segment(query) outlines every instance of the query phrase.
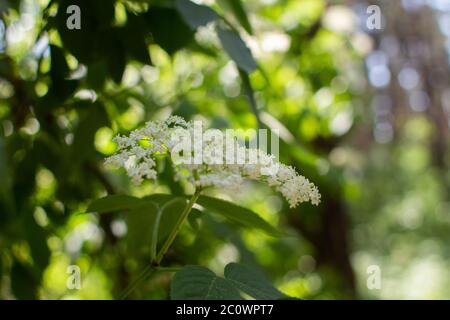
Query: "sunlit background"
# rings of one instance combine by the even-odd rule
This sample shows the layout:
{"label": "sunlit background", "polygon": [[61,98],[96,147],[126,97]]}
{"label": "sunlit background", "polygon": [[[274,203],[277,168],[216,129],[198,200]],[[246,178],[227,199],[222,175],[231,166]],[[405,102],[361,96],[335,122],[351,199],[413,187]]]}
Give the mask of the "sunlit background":
{"label": "sunlit background", "polygon": [[[450,79],[450,1],[444,0],[357,1],[286,0],[248,0],[243,2],[253,33],[237,28],[261,67],[250,76],[261,119],[266,126],[280,130],[280,157],[317,183],[324,197],[319,209],[305,204],[291,211],[279,195],[262,185],[248,184],[240,195],[215,193],[252,209],[272,224],[281,226],[291,236],[275,239],[250,230],[234,231],[219,221],[205,219],[199,232],[184,228],[169,259],[173,265],[202,264],[219,273],[228,262],[239,261],[260,269],[281,291],[296,297],[310,299],[366,298],[385,299],[450,299],[450,180],[449,169]],[[131,186],[124,174],[104,167],[102,160],[117,148],[111,139],[116,133],[132,130],[150,119],[163,118],[173,113],[191,119],[202,119],[210,126],[220,128],[253,128],[258,124],[245,98],[236,64],[223,52],[213,26],[200,27],[194,34],[195,43],[169,53],[157,43],[147,42],[152,64],[127,59],[123,75],[117,81],[104,72],[101,58],[88,64],[80,62],[72,48],[63,52],[69,70],[55,71],[50,45],[66,48],[67,41],[52,20],[58,13],[58,1],[0,1],[0,269],[0,298],[81,299],[114,299],[132,275],[138,272],[143,262],[129,255],[123,242],[128,230],[123,215],[112,215],[107,219],[85,212],[90,201],[111,192],[123,192],[141,196],[156,192],[183,192],[187,186],[171,186],[168,174],[159,183],[147,182],[141,187]],[[134,298],[167,298],[171,274],[161,274],[147,281],[135,294]],[[128,12],[145,12],[154,1],[114,1],[114,26],[127,26]],[[80,290],[67,289],[67,267],[74,264],[81,268],[82,286]],[[381,29],[370,30],[367,25],[369,5],[378,5],[381,10]],[[380,267],[382,288],[370,290],[367,286],[368,269],[372,264]],[[238,28],[238,23],[220,0],[195,0],[219,10]],[[55,84],[58,80],[77,83],[75,91],[64,97],[65,86]],[[50,150],[56,142],[62,146],[58,157],[38,146],[45,144]],[[101,104],[101,111],[88,111]],[[166,37],[177,37],[176,33],[167,32]],[[20,211],[17,204],[26,203]]]}

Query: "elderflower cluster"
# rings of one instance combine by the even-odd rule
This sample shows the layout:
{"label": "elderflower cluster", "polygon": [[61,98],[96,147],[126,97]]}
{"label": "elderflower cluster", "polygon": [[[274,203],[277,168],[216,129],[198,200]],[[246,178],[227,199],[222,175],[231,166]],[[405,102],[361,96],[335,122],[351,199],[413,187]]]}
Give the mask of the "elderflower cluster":
{"label": "elderflower cluster", "polygon": [[238,191],[245,179],[260,181],[265,183],[279,191],[287,200],[291,207],[295,207],[300,203],[308,201],[316,205],[320,203],[320,195],[316,186],[307,179],[296,172],[294,168],[280,163],[273,156],[258,149],[242,147],[236,140],[222,139],[219,130],[215,130],[212,138],[199,138],[194,121],[187,122],[180,117],[172,116],[164,121],[148,121],[144,127],[133,131],[127,136],[116,136],[113,141],[117,143],[118,149],[115,154],[106,159],[106,163],[124,168],[134,183],[139,184],[145,179],[157,179],[156,158],[162,156],[171,156],[175,174],[175,179],[188,181],[198,188],[215,187],[231,191]]}

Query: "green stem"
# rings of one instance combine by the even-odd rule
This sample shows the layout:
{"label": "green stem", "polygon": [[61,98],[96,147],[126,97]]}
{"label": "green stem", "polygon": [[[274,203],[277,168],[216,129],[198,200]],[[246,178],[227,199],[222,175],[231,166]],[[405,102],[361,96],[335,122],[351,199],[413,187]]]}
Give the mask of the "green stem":
{"label": "green stem", "polygon": [[[172,230],[167,239],[164,243],[161,249],[155,258],[140,274],[121,295],[120,298],[122,300],[126,298],[139,284],[142,281],[152,274],[156,271],[165,269],[160,268],[159,265],[167,251],[170,247],[178,234],[182,226],[186,220],[193,206],[197,200],[200,195],[201,190],[197,189],[193,195],[184,209],[177,222],[175,226]],[[172,271],[176,271],[175,269]]]}
{"label": "green stem", "polygon": [[171,200],[170,200],[164,204],[161,208],[157,205],[156,206],[158,210],[153,229],[152,237],[151,258],[151,259],[152,264],[155,260],[157,252],[157,246],[160,223],[163,211],[164,211],[167,206],[176,201],[180,199],[179,198],[175,198]]}
{"label": "green stem", "polygon": [[189,201],[179,218],[175,226],[172,230],[167,239],[162,246],[160,250],[155,259],[155,265],[159,265],[164,256],[178,234],[182,226],[186,220],[193,206],[197,200],[200,195],[201,190],[197,189]]}
{"label": "green stem", "polygon": [[144,269],[139,275],[125,290],[120,296],[120,300],[122,300],[126,299],[131,292],[139,285],[139,283],[152,274],[155,270],[154,266],[150,264],[145,268]]}

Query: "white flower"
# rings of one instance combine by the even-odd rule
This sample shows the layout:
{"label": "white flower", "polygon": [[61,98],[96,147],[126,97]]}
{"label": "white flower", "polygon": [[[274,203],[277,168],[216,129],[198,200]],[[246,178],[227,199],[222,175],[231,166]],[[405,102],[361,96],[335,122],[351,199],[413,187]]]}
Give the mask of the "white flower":
{"label": "white flower", "polygon": [[[182,154],[180,163],[174,161],[175,180],[185,180],[200,188],[215,187],[236,192],[242,185],[245,179],[255,180],[264,182],[278,191],[286,198],[291,207],[295,207],[300,203],[308,201],[318,206],[320,200],[320,195],[316,186],[307,179],[297,173],[293,167],[284,165],[276,161],[275,157],[257,149],[251,149],[241,146],[235,141],[208,139],[204,141],[196,135],[194,123],[186,121],[180,117],[173,116],[164,121],[149,121],[143,128],[132,131],[128,136],[117,136],[112,140],[118,144],[117,153],[106,159],[106,163],[125,168],[134,183],[139,184],[145,179],[157,179],[155,157],[160,156],[174,156],[172,152],[183,150],[186,154]],[[185,149],[179,147],[180,141],[188,142]],[[200,151],[200,158],[196,152]],[[201,159],[200,163],[195,161]],[[184,140],[180,139],[184,136]]]}

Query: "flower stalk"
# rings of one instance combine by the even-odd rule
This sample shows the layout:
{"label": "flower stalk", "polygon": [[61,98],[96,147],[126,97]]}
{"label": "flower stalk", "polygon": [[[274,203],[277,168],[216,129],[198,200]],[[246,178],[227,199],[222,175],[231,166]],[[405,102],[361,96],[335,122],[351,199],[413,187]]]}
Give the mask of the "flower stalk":
{"label": "flower stalk", "polygon": [[192,209],[193,206],[196,202],[202,190],[198,188],[194,193],[184,209],[177,222],[175,226],[172,230],[165,242],[163,244],[154,261],[152,262],[156,265],[159,265],[167,251],[169,249],[187,218]]}
{"label": "flower stalk", "polygon": [[166,253],[174,241],[184,223],[189,215],[201,192],[201,188],[197,188],[196,190],[185,207],[176,224],[166,240],[163,244],[160,250],[156,256],[148,266],[143,270],[132,284],[121,294],[120,299],[122,300],[128,297],[129,294],[138,286],[140,282],[144,280],[151,275],[156,271],[161,270],[166,270],[166,268],[160,268],[159,266]]}

